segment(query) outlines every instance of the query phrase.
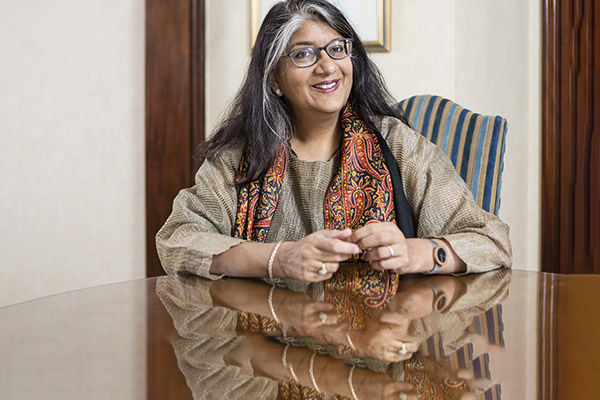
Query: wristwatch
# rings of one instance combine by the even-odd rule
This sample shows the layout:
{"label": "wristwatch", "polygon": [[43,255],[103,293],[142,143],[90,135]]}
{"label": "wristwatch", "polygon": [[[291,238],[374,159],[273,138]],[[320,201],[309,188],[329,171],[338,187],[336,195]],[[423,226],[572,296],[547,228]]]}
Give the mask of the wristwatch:
{"label": "wristwatch", "polygon": [[425,274],[437,274],[441,269],[443,265],[447,259],[447,254],[445,248],[439,245],[436,241],[426,238],[433,246],[433,253],[434,267],[429,271],[422,273]]}
{"label": "wristwatch", "polygon": [[[433,282],[424,282],[423,285],[429,287],[433,292],[434,298],[432,306],[434,312],[441,312],[447,304],[447,296],[446,294],[437,283]],[[427,279],[433,279],[432,277]]]}

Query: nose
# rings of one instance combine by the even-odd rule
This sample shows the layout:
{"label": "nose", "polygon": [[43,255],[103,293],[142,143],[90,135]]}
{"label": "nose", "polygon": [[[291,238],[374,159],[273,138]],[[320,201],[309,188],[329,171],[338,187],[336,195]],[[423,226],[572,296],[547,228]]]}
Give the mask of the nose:
{"label": "nose", "polygon": [[324,49],[319,50],[321,51],[319,59],[316,64],[315,72],[320,73],[328,74],[334,71],[337,67],[336,60],[332,59],[329,55]]}

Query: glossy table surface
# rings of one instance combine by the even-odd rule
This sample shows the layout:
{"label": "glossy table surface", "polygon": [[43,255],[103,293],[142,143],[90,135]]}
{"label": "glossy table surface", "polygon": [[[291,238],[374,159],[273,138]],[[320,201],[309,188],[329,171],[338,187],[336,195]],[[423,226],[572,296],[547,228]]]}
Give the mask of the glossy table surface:
{"label": "glossy table surface", "polygon": [[216,282],[189,276],[160,277],[74,291],[0,309],[0,399],[159,399],[352,398],[365,399],[404,398],[437,399],[597,399],[600,364],[600,276],[572,276],[501,270],[479,275],[386,278],[382,281],[360,280],[364,265],[343,266],[351,278],[346,285],[319,284],[304,288],[279,282],[276,287],[257,280],[225,279]]}

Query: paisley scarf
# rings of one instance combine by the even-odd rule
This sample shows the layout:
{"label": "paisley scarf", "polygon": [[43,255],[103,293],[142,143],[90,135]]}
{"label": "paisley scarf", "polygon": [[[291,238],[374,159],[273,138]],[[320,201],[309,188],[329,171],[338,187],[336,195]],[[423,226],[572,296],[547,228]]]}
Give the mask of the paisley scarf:
{"label": "paisley scarf", "polygon": [[[341,124],[343,131],[341,164],[332,184],[327,191],[324,207],[325,225],[326,229],[342,229],[349,228],[355,230],[373,221],[395,221],[406,237],[415,237],[415,230],[411,213],[404,192],[397,163],[385,141],[377,131],[371,129],[346,105],[341,114]],[[265,241],[276,208],[288,161],[288,147],[283,143],[278,146],[278,153],[272,165],[262,179],[252,181],[238,188],[238,204],[233,236],[240,238],[261,242]],[[242,156],[237,178],[245,178],[249,165],[249,151],[247,148]]]}
{"label": "paisley scarf", "polygon": [[[324,217],[326,229],[337,230],[348,228],[356,230],[374,221],[397,223],[406,237],[414,237],[415,231],[411,214],[404,192],[397,163],[385,141],[379,133],[366,125],[347,104],[342,111],[340,121],[343,133],[340,166],[325,196]],[[325,300],[334,304],[340,318],[348,321],[353,328],[360,328],[369,309],[382,307],[388,298],[395,294],[397,287],[397,275],[392,272],[374,270],[367,265],[351,265],[340,269],[325,284]],[[238,199],[237,212],[233,236],[260,242],[265,242],[278,201],[288,161],[288,146],[281,144],[274,162],[262,179],[252,181],[238,188]],[[242,156],[237,178],[245,178],[249,163],[249,154],[247,149]],[[360,255],[350,261],[355,263],[361,261]]]}
{"label": "paisley scarf", "polygon": [[[397,163],[387,144],[378,131],[369,128],[347,104],[341,113],[342,138],[340,166],[325,196],[324,207],[325,228],[331,230],[358,229],[374,221],[395,222],[407,238],[415,237],[415,229],[409,206],[405,196]],[[361,329],[373,308],[382,308],[396,292],[398,285],[398,274],[387,271],[376,271],[367,264],[358,264],[362,256],[355,256],[349,265],[341,267],[325,284],[325,301],[333,304],[340,321],[346,321],[351,329]],[[261,242],[265,241],[277,205],[287,166],[289,149],[285,144],[280,144],[275,160],[262,179],[252,181],[238,188],[238,201],[234,232],[235,237]],[[243,311],[238,318],[238,327],[243,330],[273,332],[281,328],[272,319]],[[249,164],[249,149],[242,154],[237,178],[245,178]],[[339,349],[343,354],[351,350],[342,345]],[[283,384],[288,391],[295,385]]]}

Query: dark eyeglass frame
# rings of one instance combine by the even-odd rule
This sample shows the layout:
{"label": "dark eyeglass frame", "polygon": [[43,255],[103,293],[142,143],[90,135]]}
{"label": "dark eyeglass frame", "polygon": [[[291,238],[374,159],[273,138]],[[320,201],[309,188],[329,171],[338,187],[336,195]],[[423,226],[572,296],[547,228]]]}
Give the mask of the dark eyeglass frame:
{"label": "dark eyeglass frame", "polygon": [[[331,41],[325,45],[320,47],[316,46],[307,46],[296,49],[288,53],[281,56],[282,57],[288,57],[294,66],[301,68],[305,68],[310,67],[316,64],[320,59],[322,49],[332,60],[340,60],[345,58],[349,56],[352,50],[352,46],[353,38],[338,38]],[[308,65],[297,65],[291,56],[307,49],[311,49],[315,50],[316,56],[314,62]],[[327,48],[335,42],[343,42],[345,53],[343,57],[336,57],[331,55],[327,49]]]}

